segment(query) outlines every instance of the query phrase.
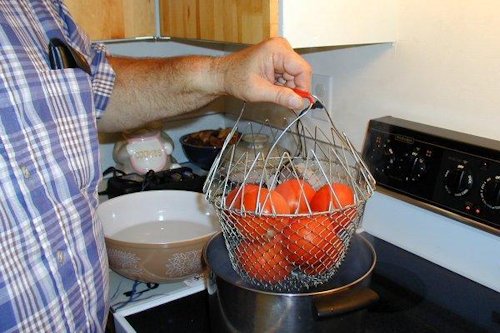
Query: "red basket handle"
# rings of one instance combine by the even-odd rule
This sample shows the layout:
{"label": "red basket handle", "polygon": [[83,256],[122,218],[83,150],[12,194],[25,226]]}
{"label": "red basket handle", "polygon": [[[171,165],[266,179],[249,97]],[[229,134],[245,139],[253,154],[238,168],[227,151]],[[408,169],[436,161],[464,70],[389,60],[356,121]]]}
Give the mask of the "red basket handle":
{"label": "red basket handle", "polygon": [[309,100],[311,104],[314,104],[315,102],[315,100],[313,96],[307,91],[296,88],[293,88],[293,91],[300,96]]}

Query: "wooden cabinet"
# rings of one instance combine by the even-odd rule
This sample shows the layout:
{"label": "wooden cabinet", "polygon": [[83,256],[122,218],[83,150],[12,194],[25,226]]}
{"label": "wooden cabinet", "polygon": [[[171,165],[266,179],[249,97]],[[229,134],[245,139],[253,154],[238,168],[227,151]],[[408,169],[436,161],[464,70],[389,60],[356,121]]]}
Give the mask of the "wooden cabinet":
{"label": "wooden cabinet", "polygon": [[160,0],[160,28],[162,36],[227,42],[252,44],[260,41],[270,36],[278,35],[278,0],[245,0],[241,1],[235,0]]}
{"label": "wooden cabinet", "polygon": [[101,40],[122,39],[151,36],[156,35],[155,12],[155,0],[64,0],[75,20],[86,32],[92,40]]}
{"label": "wooden cabinet", "polygon": [[294,48],[391,42],[395,40],[395,0],[204,0],[160,0],[160,26],[162,36],[236,43],[253,44],[269,37],[278,36],[286,37]]}

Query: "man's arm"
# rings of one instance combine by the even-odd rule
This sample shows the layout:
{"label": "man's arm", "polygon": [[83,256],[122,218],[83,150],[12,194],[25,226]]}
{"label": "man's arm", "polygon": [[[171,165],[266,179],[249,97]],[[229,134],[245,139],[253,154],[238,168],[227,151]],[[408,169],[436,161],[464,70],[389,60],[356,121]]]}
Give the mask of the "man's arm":
{"label": "man's arm", "polygon": [[136,127],[148,122],[194,110],[204,106],[221,95],[232,95],[248,102],[272,102],[294,109],[301,109],[303,100],[289,88],[297,88],[310,91],[312,70],[308,63],[291,48],[287,41],[281,38],[274,38],[223,57],[197,56],[150,59],[142,59],[115,57],[110,57],[110,62],[116,74],[115,86],[108,106],[98,124],[100,131],[113,132]]}

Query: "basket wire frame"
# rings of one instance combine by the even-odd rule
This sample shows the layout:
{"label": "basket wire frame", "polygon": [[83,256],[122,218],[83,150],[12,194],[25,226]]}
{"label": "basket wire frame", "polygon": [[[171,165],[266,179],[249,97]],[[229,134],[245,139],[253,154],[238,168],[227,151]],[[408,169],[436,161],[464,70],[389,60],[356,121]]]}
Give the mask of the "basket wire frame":
{"label": "basket wire frame", "polygon": [[[245,103],[218,156],[209,171],[203,190],[207,199],[214,207],[219,219],[232,266],[244,281],[259,289],[278,292],[301,292],[320,285],[331,279],[341,264],[348,250],[351,238],[358,227],[363,215],[365,204],[374,191],[375,181],[362,159],[345,134],[337,130],[330,115],[318,98],[313,95],[314,101],[298,114],[291,110],[293,116],[284,129],[275,128],[268,120],[260,124],[243,121]],[[281,184],[291,179],[298,180],[298,205],[296,209],[287,213],[281,212],[272,193]],[[326,209],[319,211],[312,209],[304,181],[317,191],[323,187],[328,187],[331,198]],[[338,183],[346,185],[352,190],[353,201],[342,206],[343,198],[335,190]],[[324,112],[329,122],[326,130],[307,116],[312,112]],[[252,137],[267,137],[271,139],[267,145],[249,145],[242,141],[246,135]],[[231,139],[237,131],[242,133],[236,144],[228,145]],[[253,195],[250,207],[245,206],[247,201]]]}

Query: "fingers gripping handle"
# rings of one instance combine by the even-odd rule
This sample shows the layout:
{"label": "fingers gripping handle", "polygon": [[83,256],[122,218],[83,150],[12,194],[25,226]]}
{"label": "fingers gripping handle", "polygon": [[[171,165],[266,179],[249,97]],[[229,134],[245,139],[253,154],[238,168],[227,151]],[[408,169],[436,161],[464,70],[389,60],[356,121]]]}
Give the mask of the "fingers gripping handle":
{"label": "fingers gripping handle", "polygon": [[298,95],[309,100],[311,104],[314,104],[315,102],[315,100],[313,96],[308,92],[307,91],[296,88],[293,88],[293,91]]}

